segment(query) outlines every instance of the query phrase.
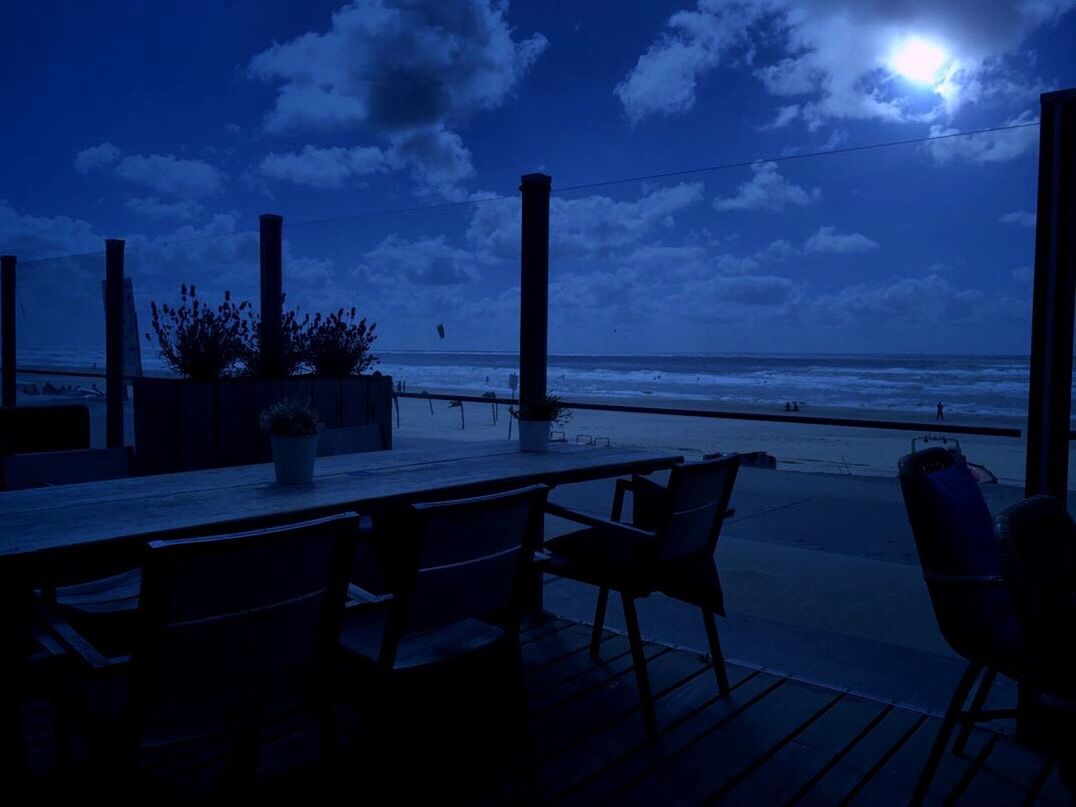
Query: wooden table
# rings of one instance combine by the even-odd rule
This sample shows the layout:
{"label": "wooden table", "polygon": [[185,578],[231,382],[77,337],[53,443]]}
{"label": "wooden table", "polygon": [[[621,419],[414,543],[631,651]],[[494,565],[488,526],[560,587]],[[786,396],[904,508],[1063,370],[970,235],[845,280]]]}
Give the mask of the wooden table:
{"label": "wooden table", "polygon": [[350,510],[369,512],[412,501],[467,496],[542,482],[551,486],[631,473],[646,473],[670,467],[682,457],[671,453],[636,449],[555,445],[546,453],[523,454],[513,442],[499,441],[319,458],[313,485],[286,487],[275,484],[272,464],[219,469],[0,493],[0,675],[7,675],[8,691],[0,696],[0,777],[13,782],[25,769],[25,750],[21,741],[19,709],[22,650],[33,586],[48,580],[54,568],[99,558],[120,559],[149,536],[205,534]]}
{"label": "wooden table", "polygon": [[408,501],[471,495],[541,482],[552,486],[631,473],[646,473],[670,467],[682,457],[672,453],[641,449],[556,445],[541,453],[521,453],[514,442],[498,441],[319,458],[313,485],[278,486],[271,464],[236,467],[0,493],[0,565],[37,560],[84,550],[106,550],[151,535],[185,535],[226,530],[243,525],[296,519],[353,509],[364,512]]}

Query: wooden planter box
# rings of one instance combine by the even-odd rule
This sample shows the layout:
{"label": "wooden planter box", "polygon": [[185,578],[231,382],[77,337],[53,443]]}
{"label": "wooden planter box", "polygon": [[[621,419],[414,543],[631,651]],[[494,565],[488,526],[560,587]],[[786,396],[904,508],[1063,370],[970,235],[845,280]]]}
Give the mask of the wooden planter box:
{"label": "wooden planter box", "polygon": [[340,378],[294,377],[279,380],[229,379],[213,382],[195,382],[183,379],[142,377],[134,379],[135,460],[140,473],[165,473],[271,461],[270,437],[259,429],[258,416],[267,405],[285,399],[310,400],[328,428],[379,425],[384,449],[391,448],[392,378],[378,375]]}

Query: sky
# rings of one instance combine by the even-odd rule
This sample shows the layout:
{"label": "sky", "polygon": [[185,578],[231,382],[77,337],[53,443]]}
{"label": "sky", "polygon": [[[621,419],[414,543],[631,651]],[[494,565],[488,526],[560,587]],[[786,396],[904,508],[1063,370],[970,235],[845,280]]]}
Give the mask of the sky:
{"label": "sky", "polygon": [[[143,330],[149,300],[174,301],[181,283],[196,283],[204,299],[257,297],[257,216],[270,211],[285,217],[285,285],[289,302],[309,312],[353,306],[379,325],[381,349],[512,350],[518,345],[519,176],[537,170],[551,175],[550,350],[575,353],[758,352],[1026,353],[1028,343],[1040,92],[1076,85],[1076,0],[546,0],[443,0],[74,2],[6,3],[0,13],[6,44],[0,83],[7,115],[0,145],[0,251],[19,256],[20,348],[103,346],[100,281],[104,238],[124,238]],[[849,147],[949,135],[997,127],[1002,131],[840,154]]]}

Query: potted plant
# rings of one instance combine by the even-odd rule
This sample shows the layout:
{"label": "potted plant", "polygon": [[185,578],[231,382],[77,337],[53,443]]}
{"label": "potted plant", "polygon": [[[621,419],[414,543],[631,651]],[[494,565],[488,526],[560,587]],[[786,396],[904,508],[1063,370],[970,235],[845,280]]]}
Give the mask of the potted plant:
{"label": "potted plant", "polygon": [[527,400],[522,403],[518,417],[519,421],[519,440],[520,450],[526,452],[535,452],[547,450],[552,423],[563,425],[571,418],[571,412],[565,408],[558,396],[548,395],[543,397]]}
{"label": "potted plant", "polygon": [[156,342],[172,377],[149,375],[134,379],[135,454],[140,469],[149,474],[268,462],[272,455],[271,439],[259,429],[259,414],[269,405],[285,399],[309,400],[328,429],[378,425],[384,449],[391,448],[392,379],[369,370],[378,362],[371,352],[377,326],[358,316],[354,308],[342,308],[329,316],[308,314],[285,306],[281,317],[280,342],[271,356],[263,349],[260,317],[248,302],[238,301],[226,292],[222,304],[207,304],[190,285],[183,285],[176,303],[153,304],[153,333],[145,337]]}
{"label": "potted plant", "polygon": [[305,333],[305,356],[315,375],[325,377],[342,377],[363,374],[379,361],[371,352],[371,347],[376,338],[376,324],[367,325],[366,318],[356,321],[356,310],[353,306],[350,310],[340,309],[324,318],[320,313],[315,315]]}
{"label": "potted plant", "polygon": [[309,401],[303,402],[286,399],[270,405],[263,410],[260,416],[261,429],[270,434],[276,477],[278,484],[307,484],[312,483],[319,433],[323,425],[319,415],[310,405]]}

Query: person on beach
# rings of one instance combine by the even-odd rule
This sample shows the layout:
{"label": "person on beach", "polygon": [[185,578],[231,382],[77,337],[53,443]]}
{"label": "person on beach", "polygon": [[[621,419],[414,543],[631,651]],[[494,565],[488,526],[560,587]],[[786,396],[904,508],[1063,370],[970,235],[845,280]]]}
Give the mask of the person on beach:
{"label": "person on beach", "polygon": [[936,421],[944,421],[944,408],[943,403],[939,401],[937,404]]}
{"label": "person on beach", "polygon": [[786,402],[784,408],[786,412],[788,412],[792,411],[792,407],[791,402]]}
{"label": "person on beach", "polygon": [[798,412],[799,410],[798,402],[792,402],[792,411],[794,412]]}

